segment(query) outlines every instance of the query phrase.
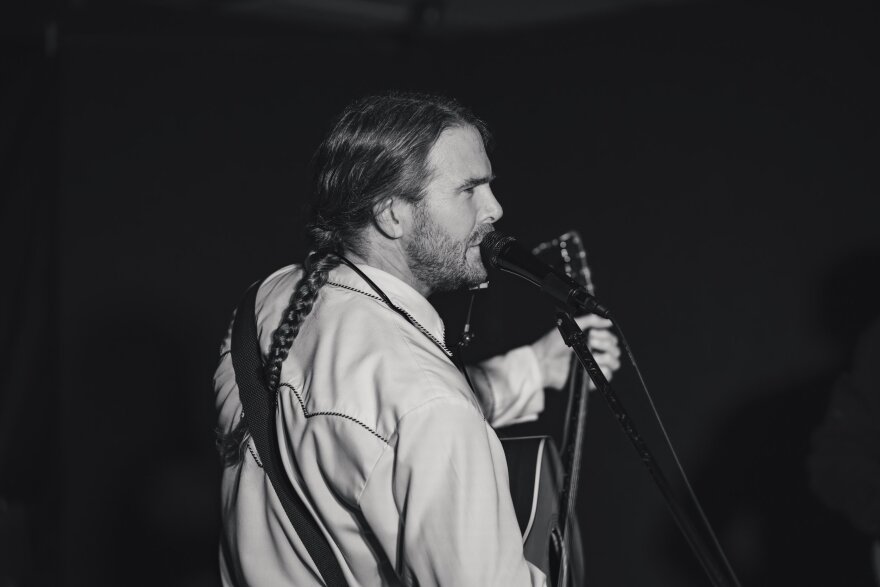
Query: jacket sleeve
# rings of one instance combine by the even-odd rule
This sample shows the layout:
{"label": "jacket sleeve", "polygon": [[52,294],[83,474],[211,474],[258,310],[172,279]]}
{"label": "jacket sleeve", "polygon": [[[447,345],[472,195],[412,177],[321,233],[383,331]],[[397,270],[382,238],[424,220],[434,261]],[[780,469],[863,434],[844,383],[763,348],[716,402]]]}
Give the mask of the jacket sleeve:
{"label": "jacket sleeve", "polygon": [[546,585],[544,575],[524,559],[521,536],[514,511],[509,489],[506,463],[499,440],[474,407],[463,401],[439,397],[406,414],[399,423],[394,466],[393,496],[401,518],[398,570],[406,580],[422,586],[440,585],[471,586],[501,585],[508,586]]}
{"label": "jacket sleeve", "polygon": [[537,358],[530,346],[523,346],[467,368],[476,393],[487,417],[493,427],[499,427],[534,420],[544,410],[544,395],[543,382]]}

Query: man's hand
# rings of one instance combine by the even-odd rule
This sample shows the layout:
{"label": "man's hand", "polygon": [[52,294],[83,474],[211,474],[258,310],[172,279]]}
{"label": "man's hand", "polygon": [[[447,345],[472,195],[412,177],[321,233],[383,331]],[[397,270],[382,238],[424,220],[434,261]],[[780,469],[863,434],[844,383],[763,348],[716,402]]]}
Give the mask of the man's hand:
{"label": "man's hand", "polygon": [[[586,332],[590,349],[603,374],[610,381],[614,372],[620,367],[618,339],[609,329],[613,325],[611,321],[593,314],[576,317],[577,324]],[[555,328],[531,345],[539,363],[545,387],[560,389],[566,382],[571,362],[572,351],[565,345],[557,329]]]}

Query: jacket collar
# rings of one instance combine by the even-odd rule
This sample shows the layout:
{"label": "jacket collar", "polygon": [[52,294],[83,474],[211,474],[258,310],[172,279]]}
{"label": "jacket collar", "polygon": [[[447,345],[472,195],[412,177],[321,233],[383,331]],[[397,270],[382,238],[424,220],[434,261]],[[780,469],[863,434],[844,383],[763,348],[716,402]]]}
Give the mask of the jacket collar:
{"label": "jacket collar", "polygon": [[[415,320],[440,342],[445,344],[445,330],[444,323],[435,309],[428,300],[416,290],[398,278],[380,269],[360,263],[354,263],[358,268],[383,291],[394,304],[411,315]],[[373,297],[379,297],[378,293],[353,270],[345,265],[340,265],[329,272],[328,282],[335,283],[344,287],[353,289]]]}

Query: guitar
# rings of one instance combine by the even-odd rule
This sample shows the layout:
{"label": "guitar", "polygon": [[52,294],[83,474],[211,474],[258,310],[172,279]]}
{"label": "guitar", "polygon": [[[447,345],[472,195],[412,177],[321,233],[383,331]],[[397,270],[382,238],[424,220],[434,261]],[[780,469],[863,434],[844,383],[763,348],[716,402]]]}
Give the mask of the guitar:
{"label": "guitar", "polygon": [[[507,460],[512,499],[523,538],[524,553],[527,560],[542,570],[555,587],[579,586],[584,584],[583,552],[580,531],[574,510],[579,478],[589,385],[589,379],[579,366],[577,359],[572,355],[567,386],[567,404],[562,438],[559,449],[550,436],[510,437],[501,439]],[[595,294],[589,268],[586,263],[586,254],[579,235],[576,231],[569,231],[559,237],[538,245],[532,252],[549,264],[563,270],[587,289],[590,294]]]}

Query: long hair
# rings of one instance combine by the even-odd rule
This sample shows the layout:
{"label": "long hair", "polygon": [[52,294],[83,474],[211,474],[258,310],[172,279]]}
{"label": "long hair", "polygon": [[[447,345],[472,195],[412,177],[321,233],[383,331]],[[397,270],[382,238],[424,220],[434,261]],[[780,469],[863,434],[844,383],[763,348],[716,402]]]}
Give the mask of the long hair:
{"label": "long hair", "polygon": [[[282,365],[305,318],[310,313],[330,271],[340,263],[337,255],[347,251],[357,252],[362,248],[362,230],[373,221],[375,206],[389,197],[415,203],[422,199],[431,174],[428,158],[431,149],[444,130],[459,127],[471,127],[477,129],[488,149],[491,138],[485,124],[472,113],[453,99],[436,95],[394,92],[360,99],[347,106],[317,150],[312,161],[314,190],[311,200],[310,220],[306,228],[308,251],[303,266],[303,273],[275,331],[265,365],[266,382],[271,390],[276,391],[280,383]],[[249,436],[243,419],[229,434],[219,434],[217,443],[224,465],[236,464],[242,459]]]}

